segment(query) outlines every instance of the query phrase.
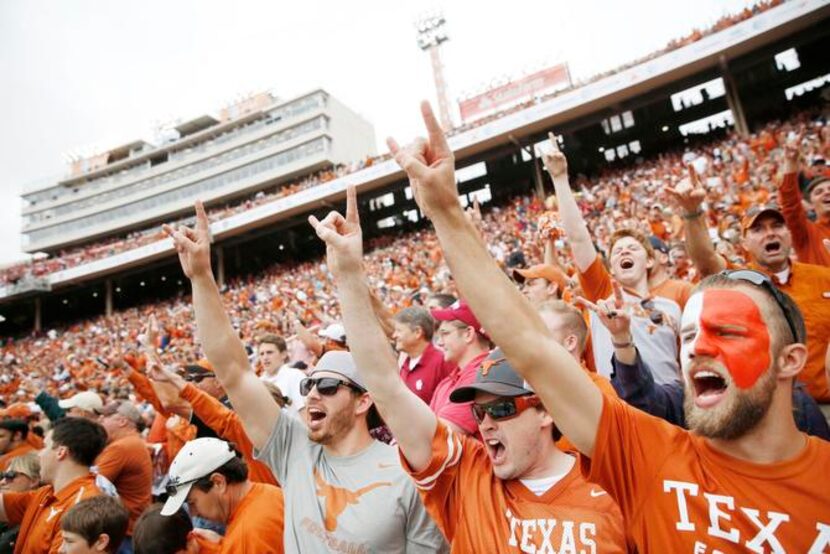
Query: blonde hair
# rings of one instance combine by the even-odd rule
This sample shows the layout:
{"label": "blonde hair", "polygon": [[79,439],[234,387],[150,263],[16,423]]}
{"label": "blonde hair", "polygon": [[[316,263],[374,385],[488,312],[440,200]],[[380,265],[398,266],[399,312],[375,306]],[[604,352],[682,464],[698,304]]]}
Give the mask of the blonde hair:
{"label": "blonde hair", "polygon": [[7,467],[7,471],[12,471],[22,473],[31,479],[40,482],[40,464],[38,454],[34,452],[30,452],[26,454],[12,458]]}

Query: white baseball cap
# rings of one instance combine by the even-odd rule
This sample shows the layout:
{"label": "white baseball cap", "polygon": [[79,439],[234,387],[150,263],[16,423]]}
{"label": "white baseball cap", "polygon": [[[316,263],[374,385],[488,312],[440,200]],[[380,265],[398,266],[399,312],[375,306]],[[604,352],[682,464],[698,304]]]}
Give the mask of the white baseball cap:
{"label": "white baseball cap", "polygon": [[200,479],[209,475],[236,457],[236,453],[228,442],[215,438],[199,438],[186,443],[176,456],[171,465],[168,474],[167,492],[169,496],[160,513],[163,516],[170,516],[177,512],[185,501],[194,483]]}
{"label": "white baseball cap", "polygon": [[61,400],[59,402],[59,407],[65,409],[78,408],[90,412],[99,413],[103,408],[103,402],[98,394],[90,390],[80,392],[67,399]]}
{"label": "white baseball cap", "polygon": [[346,343],[346,336],[345,329],[343,325],[339,323],[333,323],[328,326],[324,329],[319,332],[319,336],[327,338],[336,342],[342,343]]}

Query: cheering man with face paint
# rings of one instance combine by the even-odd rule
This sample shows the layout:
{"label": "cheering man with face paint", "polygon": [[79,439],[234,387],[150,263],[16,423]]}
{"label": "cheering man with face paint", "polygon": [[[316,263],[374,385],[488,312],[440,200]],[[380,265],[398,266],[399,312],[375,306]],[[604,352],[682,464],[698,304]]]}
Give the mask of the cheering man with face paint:
{"label": "cheering man with face paint", "polygon": [[373,311],[362,263],[362,242],[355,188],[349,187],[346,217],[332,211],[322,222],[309,218],[317,233],[327,244],[327,262],[337,282],[344,320],[352,350],[380,412],[398,442],[405,467],[412,476],[428,510],[456,552],[547,552],[574,551],[625,552],[626,546],[620,511],[605,491],[584,481],[575,457],[556,448],[555,432],[550,415],[538,404],[540,400],[497,349],[477,365],[474,381],[455,389],[448,399],[458,405],[473,402],[469,409],[485,444],[456,431],[437,417],[397,375],[395,356]]}
{"label": "cheering man with face paint", "polygon": [[[820,404],[830,404],[830,388],[825,371],[825,361],[830,340],[830,268],[791,261],[792,245],[792,235],[785,222],[785,217],[776,206],[753,206],[741,221],[742,235],[742,244],[749,256],[749,267],[767,274],[780,289],[792,297],[803,315],[806,328],[808,356],[804,369],[799,377],[806,385],[809,392]],[[681,183],[677,188],[668,190],[686,213],[686,236],[689,254],[703,277],[734,267],[715,251],[706,224],[701,206],[706,193],[694,169],[689,167],[690,178]]]}
{"label": "cheering man with face paint", "polygon": [[[586,457],[580,465],[585,476],[604,488],[619,504],[638,552],[823,552],[830,548],[830,490],[826,483],[830,465],[830,444],[797,431],[791,414],[792,382],[804,365],[807,354],[801,317],[795,305],[758,272],[731,273],[706,280],[690,300],[681,322],[683,379],[686,383],[689,432],[602,394],[563,347],[547,338],[547,329],[536,311],[511,284],[486,249],[459,204],[452,153],[428,103],[422,107],[430,139],[403,149],[390,142],[396,161],[406,170],[420,209],[431,219],[458,287],[495,342],[539,396],[558,427]],[[727,420],[738,411],[747,412],[737,424]]]}

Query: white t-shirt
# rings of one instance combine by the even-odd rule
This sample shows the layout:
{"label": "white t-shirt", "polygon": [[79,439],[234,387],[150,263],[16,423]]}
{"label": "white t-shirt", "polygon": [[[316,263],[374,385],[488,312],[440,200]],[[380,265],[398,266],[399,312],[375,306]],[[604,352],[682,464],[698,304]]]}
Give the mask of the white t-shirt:
{"label": "white t-shirt", "polygon": [[275,385],[281,390],[283,394],[291,400],[291,404],[285,407],[285,410],[294,415],[299,415],[299,411],[305,407],[305,399],[300,392],[300,382],[305,378],[305,374],[300,370],[284,364],[277,372],[275,376],[263,374],[261,378]]}

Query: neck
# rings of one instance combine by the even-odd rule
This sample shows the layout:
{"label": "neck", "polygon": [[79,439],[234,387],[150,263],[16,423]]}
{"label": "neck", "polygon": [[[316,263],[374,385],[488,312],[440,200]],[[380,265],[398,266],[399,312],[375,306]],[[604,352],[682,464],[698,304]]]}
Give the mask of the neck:
{"label": "neck", "polygon": [[476,357],[486,352],[476,344],[476,345],[469,347],[460,358],[457,364],[460,368],[465,366],[472,360]]}
{"label": "neck", "polygon": [[55,493],[59,492],[67,486],[71,482],[90,473],[89,467],[80,465],[70,461],[66,461],[59,466],[56,470],[55,476],[52,482],[53,489]]}
{"label": "neck", "polygon": [[266,369],[266,374],[269,376],[273,376],[277,375],[277,374],[281,368],[281,364],[277,364],[272,368]]}
{"label": "neck", "polygon": [[758,260],[757,261],[758,266],[770,273],[779,273],[785,270],[789,267],[789,259],[786,259],[780,262],[769,264],[767,264]]}
{"label": "neck", "polygon": [[711,445],[718,450],[736,458],[759,464],[767,464],[785,461],[793,458],[799,454],[805,446],[807,437],[796,427],[792,412],[792,384],[788,386],[779,386],[765,415],[755,427],[737,439],[726,440],[722,439],[710,439]]}
{"label": "neck", "polygon": [[429,343],[425,341],[420,343],[414,347],[410,349],[405,351],[409,358],[416,358],[421,356],[427,347]]}
{"label": "neck", "polygon": [[669,279],[669,275],[663,266],[659,266],[653,270],[651,275],[648,280],[648,284],[649,288],[653,288],[658,286],[662,284]]}
{"label": "neck", "polygon": [[229,486],[229,496],[228,513],[224,523],[228,523],[233,517],[239,505],[244,499],[250,491],[252,487],[252,483],[247,480],[245,482],[233,484]]}
{"label": "neck", "polygon": [[519,478],[522,479],[541,479],[566,474],[573,466],[575,462],[575,458],[562,451],[557,447],[552,439],[548,440],[543,440],[543,445],[540,449],[533,463]]}
{"label": "neck", "polygon": [[114,433],[110,435],[110,442],[114,442],[123,438],[137,434],[137,430],[133,429],[126,428],[120,429]]}
{"label": "neck", "polygon": [[345,433],[324,446],[324,448],[328,454],[338,457],[343,457],[358,454],[370,446],[374,441],[368,430],[365,421],[358,419],[352,427]]}
{"label": "neck", "polygon": [[624,282],[620,281],[620,284],[626,289],[635,293],[639,296],[644,297],[648,296],[650,292],[649,287],[649,278],[647,272],[634,281]]}

